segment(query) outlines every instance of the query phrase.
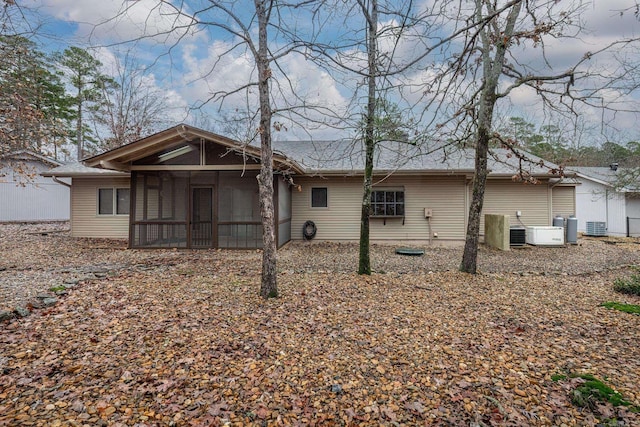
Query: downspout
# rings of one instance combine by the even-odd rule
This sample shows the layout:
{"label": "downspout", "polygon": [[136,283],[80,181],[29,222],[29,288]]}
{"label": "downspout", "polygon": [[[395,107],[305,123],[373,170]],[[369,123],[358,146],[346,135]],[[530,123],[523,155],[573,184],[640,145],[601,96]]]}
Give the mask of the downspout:
{"label": "downspout", "polygon": [[[71,184],[69,184],[59,179],[54,175],[50,176],[54,182],[69,188],[70,194],[71,192],[71,188],[72,188]],[[70,195],[69,205],[70,221],[72,231],[73,229],[71,211],[72,211],[71,207],[72,203]]]}
{"label": "downspout", "polygon": [[552,224],[554,216],[555,215],[553,211],[555,208],[553,205],[553,189],[563,181],[564,177],[562,175],[557,182],[550,186],[550,190],[548,194],[549,199],[548,200],[550,204],[551,208],[549,211],[549,224]]}
{"label": "downspout", "polygon": [[608,219],[609,209],[609,205],[608,201],[609,199],[608,192],[609,194],[608,187],[605,191],[605,197],[606,195],[605,202],[605,227],[608,232]]}
{"label": "downspout", "polygon": [[63,181],[59,180],[56,176],[52,175],[51,177],[53,181],[66,187],[71,188],[71,184],[69,184]]}

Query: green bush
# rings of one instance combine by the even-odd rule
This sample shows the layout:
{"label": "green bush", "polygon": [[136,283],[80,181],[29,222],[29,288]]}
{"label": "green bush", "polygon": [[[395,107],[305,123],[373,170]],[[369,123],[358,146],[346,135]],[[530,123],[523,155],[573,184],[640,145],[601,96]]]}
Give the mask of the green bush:
{"label": "green bush", "polygon": [[602,381],[589,374],[577,375],[586,381],[585,383],[576,388],[572,393],[572,403],[577,406],[593,408],[597,401],[610,403],[614,406],[626,406],[633,412],[637,412],[639,408],[635,407],[632,403],[624,399],[621,394],[609,387]]}
{"label": "green bush", "polygon": [[640,274],[632,274],[629,279],[619,278],[615,279],[614,284],[614,290],[621,293],[635,295],[640,296]]}
{"label": "green bush", "polygon": [[640,305],[629,304],[614,302],[606,302],[601,304],[601,306],[611,309],[613,309],[628,313],[636,314],[640,314]]}

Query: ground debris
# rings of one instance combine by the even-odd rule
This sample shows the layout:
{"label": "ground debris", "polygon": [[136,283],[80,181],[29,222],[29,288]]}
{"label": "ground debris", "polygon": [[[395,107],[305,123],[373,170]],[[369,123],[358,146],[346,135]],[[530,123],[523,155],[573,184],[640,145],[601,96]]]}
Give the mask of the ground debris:
{"label": "ground debris", "polygon": [[[48,290],[97,260],[92,245],[100,247],[101,261],[110,266],[102,280],[82,280],[52,306],[35,310],[30,317],[7,319],[0,327],[0,426],[27,425],[464,425],[597,425],[607,413],[626,425],[640,425],[640,415],[618,408],[597,406],[597,413],[571,404],[572,381],[553,381],[552,376],[569,372],[598,375],[634,405],[640,405],[640,359],[636,350],[640,337],[640,317],[600,307],[601,302],[622,299],[612,289],[613,279],[629,271],[619,266],[639,254],[619,245],[608,245],[594,240],[583,254],[606,253],[612,269],[593,262],[561,267],[567,275],[520,275],[520,271],[541,271],[531,259],[518,271],[511,265],[520,255],[545,258],[545,248],[504,254],[482,249],[483,274],[474,276],[457,272],[448,259],[459,248],[425,249],[425,257],[383,261],[390,248],[373,247],[379,272],[365,278],[354,273],[352,245],[290,245],[280,252],[279,298],[266,301],[258,297],[260,254],[254,251],[130,251],[116,241],[113,250],[104,249],[108,241],[81,239],[75,247],[63,232],[46,236],[32,235],[18,243],[0,247],[0,258],[17,267],[0,273],[18,281],[53,275],[50,286],[30,291],[32,296],[47,295]],[[639,297],[627,296],[627,303],[640,303]],[[610,250],[620,252],[617,265]]]}

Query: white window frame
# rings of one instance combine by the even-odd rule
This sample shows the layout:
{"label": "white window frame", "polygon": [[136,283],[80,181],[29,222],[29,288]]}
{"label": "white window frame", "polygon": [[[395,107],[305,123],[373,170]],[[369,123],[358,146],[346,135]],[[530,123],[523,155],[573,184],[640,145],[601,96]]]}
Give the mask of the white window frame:
{"label": "white window frame", "polygon": [[[131,192],[129,187],[98,187],[96,193],[96,214],[101,217],[124,216],[128,216],[130,211],[131,196]],[[100,194],[101,190],[112,190],[112,208],[113,208],[111,213],[100,213]],[[118,213],[118,190],[125,190],[129,191],[129,206],[127,206],[127,213]]]}

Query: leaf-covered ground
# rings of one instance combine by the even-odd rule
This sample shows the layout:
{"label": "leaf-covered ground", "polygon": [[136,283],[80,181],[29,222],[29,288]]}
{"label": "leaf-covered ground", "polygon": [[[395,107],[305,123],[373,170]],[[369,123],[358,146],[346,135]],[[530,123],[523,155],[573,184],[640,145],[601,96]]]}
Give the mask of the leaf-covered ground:
{"label": "leaf-covered ground", "polygon": [[[342,265],[334,245],[290,246],[281,251],[279,286],[281,298],[264,301],[258,297],[260,253],[253,251],[128,251],[103,241],[37,236],[0,250],[0,259],[10,267],[0,275],[42,269],[61,276],[77,274],[78,264],[89,263],[111,266],[105,279],[86,280],[69,290],[56,306],[33,311],[32,315],[0,324],[0,425],[98,425],[179,426],[242,425],[595,425],[605,419],[616,419],[628,425],[640,425],[640,415],[628,409],[595,402],[590,408],[578,408],[571,403],[571,394],[581,379],[552,381],[553,374],[588,373],[598,377],[636,406],[640,405],[640,316],[599,307],[604,300],[640,304],[640,298],[613,293],[612,281],[631,272],[625,267],[553,274],[504,270],[471,276],[452,271],[429,271],[423,268],[390,268],[365,278],[330,265]],[[545,257],[548,253],[537,250],[506,255],[483,250],[482,257]],[[638,259],[637,243],[618,250]],[[596,241],[604,254],[611,245]],[[308,264],[311,253],[320,267]],[[76,243],[76,253],[64,245]],[[421,263],[403,258],[397,263]],[[342,245],[342,251],[356,246]]]}

